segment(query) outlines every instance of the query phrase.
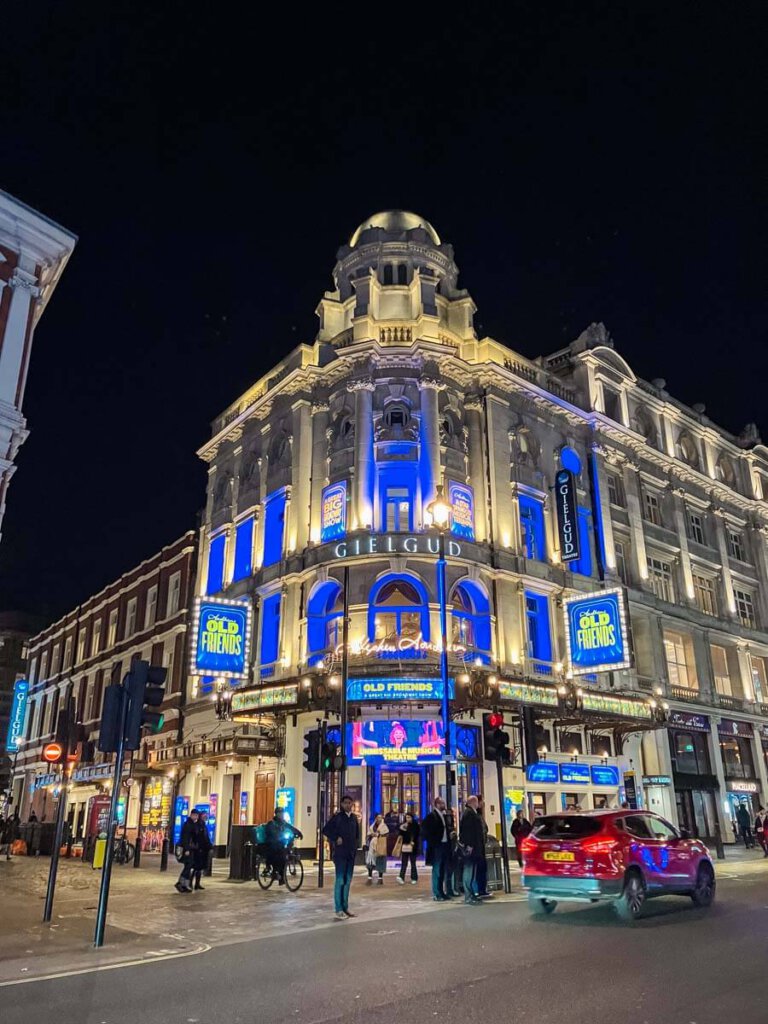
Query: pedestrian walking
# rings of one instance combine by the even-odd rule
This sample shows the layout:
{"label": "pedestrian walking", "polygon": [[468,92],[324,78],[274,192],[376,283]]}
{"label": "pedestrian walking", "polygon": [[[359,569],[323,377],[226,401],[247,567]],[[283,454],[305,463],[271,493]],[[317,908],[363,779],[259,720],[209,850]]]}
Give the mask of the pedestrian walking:
{"label": "pedestrian walking", "polygon": [[182,866],[182,870],[178,879],[174,886],[179,893],[192,892],[192,874],[194,869],[195,855],[197,848],[197,829],[199,818],[199,813],[196,809],[192,809],[181,830],[179,842],[176,848],[176,855]]}
{"label": "pedestrian walking", "polygon": [[366,864],[368,872],[367,885],[373,884],[373,875],[374,871],[378,873],[378,884],[383,886],[383,876],[386,871],[388,839],[390,829],[381,813],[377,813],[368,831],[367,836],[368,851],[366,857]]}
{"label": "pedestrian walking", "polygon": [[752,832],[752,819],[746,804],[747,803],[741,802],[736,813],[736,818],[738,826],[747,849],[754,848],[755,844],[754,838]]}
{"label": "pedestrian walking", "polygon": [[529,835],[532,830],[532,826],[530,822],[524,815],[524,811],[520,808],[516,813],[511,826],[511,834],[514,841],[516,856],[519,866],[523,868],[522,852],[521,848],[522,840]]}
{"label": "pedestrian walking", "polygon": [[452,817],[447,814],[445,802],[442,797],[436,797],[433,804],[433,809],[422,821],[421,832],[426,844],[425,864],[432,866],[432,893],[434,901],[446,901],[453,895],[452,876],[449,877],[452,863],[452,845],[455,834]]}
{"label": "pedestrian walking", "polygon": [[202,874],[207,869],[211,850],[213,846],[209,834],[207,822],[207,812],[202,811],[199,815],[196,830],[196,848],[193,854],[193,889],[203,891],[204,887],[201,883]]}
{"label": "pedestrian walking", "polygon": [[356,855],[359,844],[360,831],[357,817],[352,813],[353,801],[351,796],[345,794],[341,801],[341,809],[329,819],[323,830],[323,834],[331,844],[336,877],[334,889],[335,919],[340,920],[356,916],[349,911],[348,902]]}
{"label": "pedestrian walking", "polygon": [[768,857],[768,826],[767,822],[768,816],[764,808],[760,806],[754,824],[754,830],[757,841],[764,852],[764,857]]}
{"label": "pedestrian walking", "polygon": [[398,842],[400,843],[401,865],[398,881],[401,885],[405,885],[405,877],[407,868],[410,863],[410,880],[413,885],[417,884],[418,874],[416,860],[420,835],[420,826],[413,814],[407,811],[404,822],[399,826]]}
{"label": "pedestrian walking", "polygon": [[482,905],[482,901],[475,894],[475,880],[477,865],[484,841],[483,823],[477,811],[479,799],[475,796],[470,796],[466,801],[460,825],[459,836],[459,845],[463,860],[463,872],[462,881],[464,893],[464,902],[468,905]]}

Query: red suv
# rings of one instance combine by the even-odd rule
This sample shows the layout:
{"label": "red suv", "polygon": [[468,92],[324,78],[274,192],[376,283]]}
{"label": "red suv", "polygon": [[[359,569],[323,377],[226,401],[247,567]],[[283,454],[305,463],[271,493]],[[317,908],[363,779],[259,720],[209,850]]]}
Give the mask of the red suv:
{"label": "red suv", "polygon": [[709,852],[703,843],[680,832],[658,815],[645,811],[620,810],[585,813],[573,812],[545,816],[536,820],[531,834],[522,841],[523,884],[528,891],[529,904],[535,914],[551,914],[558,901],[611,901],[621,919],[630,921],[639,917],[647,898],[660,895],[688,894],[697,906],[708,907],[715,897],[716,879]]}

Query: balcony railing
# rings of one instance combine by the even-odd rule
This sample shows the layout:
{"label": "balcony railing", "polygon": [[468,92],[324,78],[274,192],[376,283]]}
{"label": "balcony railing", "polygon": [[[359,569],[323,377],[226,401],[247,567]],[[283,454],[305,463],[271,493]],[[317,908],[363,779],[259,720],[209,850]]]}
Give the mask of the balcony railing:
{"label": "balcony railing", "polygon": [[745,708],[745,702],[741,699],[729,695],[717,694],[716,697],[716,701],[719,706],[725,709],[733,711],[743,711]]}
{"label": "balcony railing", "polygon": [[724,775],[726,779],[750,779],[755,778],[755,771],[754,766],[724,761],[723,764]]}
{"label": "balcony railing", "polygon": [[694,690],[689,688],[676,685],[670,686],[670,696],[675,700],[694,703],[701,703],[702,698],[698,690]]}

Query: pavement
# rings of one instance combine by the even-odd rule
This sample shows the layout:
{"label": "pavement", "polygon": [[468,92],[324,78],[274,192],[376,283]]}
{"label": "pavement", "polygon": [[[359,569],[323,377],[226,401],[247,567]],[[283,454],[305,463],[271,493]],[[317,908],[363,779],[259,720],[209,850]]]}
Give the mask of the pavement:
{"label": "pavement", "polygon": [[364,885],[364,872],[355,878],[351,894],[356,919],[337,923],[332,916],[332,871],[322,891],[311,873],[298,895],[274,888],[265,894],[252,883],[229,883],[221,863],[203,892],[182,896],[171,889],[175,873],[116,866],[105,950],[91,948],[98,875],[86,865],[63,863],[52,926],[40,924],[47,862],[25,857],[0,864],[0,978],[3,1024],[27,1023],[56,1006],[57,1020],[87,1024],[171,1024],[322,1023],[408,1024],[435,1016],[443,1022],[506,1021],[526,1013],[539,1024],[619,1022],[629,1024],[722,1024],[723,1016],[747,1013],[755,1020],[767,1019],[765,966],[768,949],[768,862],[751,851],[733,851],[718,865],[719,897],[711,911],[695,910],[687,898],[667,898],[649,903],[646,919],[633,928],[620,925],[608,907],[562,906],[546,921],[530,919],[515,869],[513,891],[476,908],[431,902],[426,871],[418,886],[398,886],[391,871],[382,887]]}

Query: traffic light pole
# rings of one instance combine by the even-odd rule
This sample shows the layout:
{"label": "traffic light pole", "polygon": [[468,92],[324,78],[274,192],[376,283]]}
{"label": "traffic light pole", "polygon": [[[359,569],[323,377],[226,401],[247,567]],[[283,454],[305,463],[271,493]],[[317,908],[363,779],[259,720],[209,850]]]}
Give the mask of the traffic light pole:
{"label": "traffic light pole", "polygon": [[60,852],[63,836],[63,830],[66,813],[66,808],[68,789],[68,777],[66,763],[62,767],[62,776],[55,830],[54,845],[51,856],[43,919],[45,923],[51,921]]}
{"label": "traffic light pole", "polygon": [[441,637],[441,654],[440,658],[442,691],[442,708],[441,715],[443,723],[446,788],[445,789],[446,817],[450,816],[452,809],[452,774],[450,732],[450,702],[448,669],[447,626],[446,559],[445,534],[444,530],[439,530],[439,539],[437,574]]}
{"label": "traffic light pole", "polygon": [[344,596],[343,605],[342,642],[342,661],[340,707],[341,747],[342,764],[339,776],[339,789],[340,797],[344,795],[346,788],[346,746],[347,720],[348,716],[347,705],[348,659],[349,631],[349,567],[345,565],[343,575],[343,590]]}
{"label": "traffic light pole", "polygon": [[509,866],[509,851],[507,835],[507,826],[505,810],[504,788],[503,783],[503,768],[501,759],[497,757],[496,762],[499,806],[500,810],[501,828],[502,865],[504,892],[511,893],[511,882]]}
{"label": "traffic light pole", "polygon": [[323,833],[325,818],[325,788],[321,760],[321,753],[326,740],[327,724],[324,718],[320,724],[320,741],[318,753],[317,775],[318,779],[317,786],[318,832],[318,889],[324,888],[324,875],[325,841]]}
{"label": "traffic light pole", "polygon": [[99,948],[103,945],[114,849],[114,836],[118,802],[120,793],[125,745],[125,734],[128,709],[128,692],[123,684],[119,688],[120,704],[119,727],[117,735],[117,745],[110,808],[107,829],[107,844],[100,888],[94,939],[94,946]]}

